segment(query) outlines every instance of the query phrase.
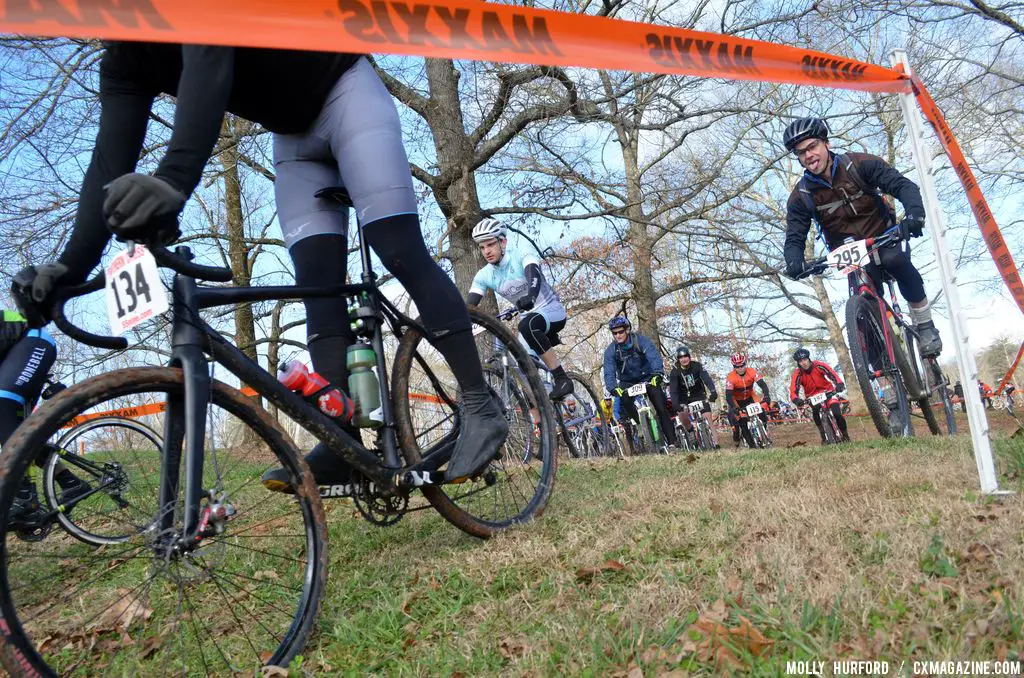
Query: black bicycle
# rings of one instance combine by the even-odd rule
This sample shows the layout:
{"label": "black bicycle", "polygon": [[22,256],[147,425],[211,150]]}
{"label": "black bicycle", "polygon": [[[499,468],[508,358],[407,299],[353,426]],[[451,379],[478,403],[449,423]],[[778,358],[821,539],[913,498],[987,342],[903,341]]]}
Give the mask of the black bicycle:
{"label": "black bicycle", "polygon": [[[286,666],[303,648],[314,626],[327,576],[327,531],[324,508],[310,471],[281,425],[251,397],[210,375],[214,363],[226,369],[350,463],[356,471],[354,501],[364,517],[377,525],[392,525],[410,511],[431,507],[471,536],[486,537],[540,515],[550,499],[557,465],[553,416],[532,361],[503,325],[484,315],[472,315],[475,326],[500,339],[540,408],[538,444],[528,459],[506,448],[480,475],[444,485],[442,471],[460,431],[461,411],[456,381],[429,342],[424,326],[399,312],[376,286],[367,245],[360,231],[362,282],[334,287],[199,287],[195,279],[230,282],[231,270],[194,264],[187,248],[151,250],[159,265],[174,270],[170,366],[122,369],[82,381],[47,402],[15,432],[0,458],[0,526],[5,526],[19,482],[48,440],[70,420],[129,395],[139,406],[164,402],[164,446],[159,460],[153,513],[125,542],[98,549],[55,532],[41,542],[27,543],[12,537],[6,527],[0,555],[0,660],[11,675],[59,675],[103,665],[103,672],[116,675],[255,673],[264,665]],[[353,321],[376,351],[384,423],[369,448],[345,433],[336,421],[287,388],[206,323],[199,311],[217,306],[281,299],[320,298],[339,295],[358,301]],[[104,288],[103,276],[64,293],[54,309],[55,322],[66,334],[84,343],[114,349],[125,348],[125,340],[94,335],[68,323],[62,308],[67,299]],[[283,466],[294,494],[268,492],[259,481],[264,471]],[[317,194],[344,199],[334,190]],[[393,336],[385,344],[384,324]]]}
{"label": "black bicycle", "polygon": [[[42,541],[58,525],[69,535],[94,546],[122,543],[151,522],[156,511],[151,469],[158,466],[162,440],[152,428],[123,414],[125,409],[73,421],[46,445],[29,473],[35,495],[21,515],[12,519],[8,529],[25,541]],[[41,400],[48,400],[67,387],[50,378],[41,394]]]}

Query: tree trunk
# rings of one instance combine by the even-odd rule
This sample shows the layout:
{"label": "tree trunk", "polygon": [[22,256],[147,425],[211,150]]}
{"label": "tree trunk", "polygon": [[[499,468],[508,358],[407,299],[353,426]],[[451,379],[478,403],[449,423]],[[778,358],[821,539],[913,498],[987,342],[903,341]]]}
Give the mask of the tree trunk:
{"label": "tree trunk", "polygon": [[477,270],[484,264],[471,238],[471,229],[482,217],[473,169],[475,151],[472,141],[466,133],[458,86],[460,75],[452,60],[426,59],[426,70],[430,91],[430,104],[427,110],[426,119],[433,135],[440,178],[432,189],[449,226],[449,248],[445,256],[452,262],[456,285],[463,294],[467,293]]}
{"label": "tree trunk", "polygon": [[[242,208],[238,145],[229,141],[226,148],[220,154],[220,160],[223,170],[228,254],[235,284],[239,286],[250,285],[249,251],[245,235],[245,216]],[[235,335],[235,345],[253,361],[257,360],[255,325],[251,303],[240,303],[235,305],[234,313]],[[224,128],[225,134],[236,141],[240,135],[239,122],[233,115],[225,118]]]}

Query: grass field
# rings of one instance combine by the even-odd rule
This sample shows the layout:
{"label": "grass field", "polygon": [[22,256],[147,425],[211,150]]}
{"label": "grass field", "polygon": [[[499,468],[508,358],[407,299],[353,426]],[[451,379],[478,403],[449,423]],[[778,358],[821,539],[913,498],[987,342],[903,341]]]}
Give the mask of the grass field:
{"label": "grass field", "polygon": [[[331,529],[331,583],[318,631],[295,674],[328,672],[391,675],[598,675],[649,676],[724,673],[785,676],[786,661],[888,660],[894,673],[904,660],[1024,660],[1024,501],[1019,494],[997,501],[979,497],[977,472],[967,436],[951,439],[873,440],[827,449],[804,445],[767,451],[724,451],[689,459],[679,456],[563,463],[549,511],[532,525],[485,543],[463,536],[429,511],[412,516],[390,530],[378,530],[352,516],[350,504],[327,502]],[[1024,472],[1024,443],[1006,439],[997,444],[1002,485],[1019,490]]]}

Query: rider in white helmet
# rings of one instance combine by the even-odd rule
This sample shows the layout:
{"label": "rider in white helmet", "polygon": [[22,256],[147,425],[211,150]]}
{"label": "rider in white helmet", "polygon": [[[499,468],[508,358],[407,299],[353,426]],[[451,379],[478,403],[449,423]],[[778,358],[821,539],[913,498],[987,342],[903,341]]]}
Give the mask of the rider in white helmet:
{"label": "rider in white helmet", "polygon": [[553,400],[563,398],[573,392],[573,384],[566,374],[553,348],[561,343],[557,333],[565,327],[567,317],[566,312],[557,295],[543,277],[540,267],[540,259],[531,252],[524,253],[508,245],[506,229],[497,219],[484,218],[473,228],[472,235],[487,263],[475,276],[467,298],[468,305],[474,307],[478,305],[487,291],[492,290],[521,311],[519,324],[520,340],[530,353],[540,358],[553,375],[554,383],[550,396]]}

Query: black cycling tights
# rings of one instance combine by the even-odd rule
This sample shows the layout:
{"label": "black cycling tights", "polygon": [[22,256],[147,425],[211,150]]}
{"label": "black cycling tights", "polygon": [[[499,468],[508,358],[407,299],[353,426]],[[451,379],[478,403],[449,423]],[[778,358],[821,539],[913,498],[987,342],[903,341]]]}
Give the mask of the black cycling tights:
{"label": "black cycling tights", "polygon": [[[905,252],[899,245],[895,244],[880,248],[876,252],[882,266],[896,282],[903,297],[908,303],[916,304],[926,299],[926,294],[922,277],[912,262],[909,253]],[[881,282],[881,272],[876,264],[872,262],[866,269],[880,293],[884,292]]]}
{"label": "black cycling tights", "polygon": [[[465,303],[454,284],[426,250],[416,214],[402,214],[378,220],[364,226],[364,235],[384,266],[396,277],[413,299],[427,329],[441,337],[431,342],[446,359],[455,377],[465,391],[487,391]],[[345,302],[342,298],[306,299],[308,348],[316,371],[331,383],[347,385],[346,350],[354,339]],[[326,286],[344,284],[347,267],[347,239],[338,234],[323,234],[302,239],[294,243],[289,251],[295,267],[296,285]]]}
{"label": "black cycling tights", "polygon": [[539,313],[531,312],[521,318],[518,327],[524,342],[536,353],[538,357],[548,352],[558,340],[558,332],[566,326],[566,319],[553,322],[549,325],[544,316]]}
{"label": "black cycling tights", "polygon": [[[667,401],[664,393],[660,388],[648,385],[646,391],[647,397],[656,412],[658,423],[668,443],[672,445],[677,445],[674,426],[668,411]],[[626,395],[620,398],[620,408],[624,417],[634,421],[639,421],[639,415],[632,397]]]}
{"label": "black cycling tights", "polygon": [[56,357],[56,350],[49,335],[39,330],[31,330],[10,349],[0,364],[0,445],[3,445],[25,417],[27,409],[37,400]]}

